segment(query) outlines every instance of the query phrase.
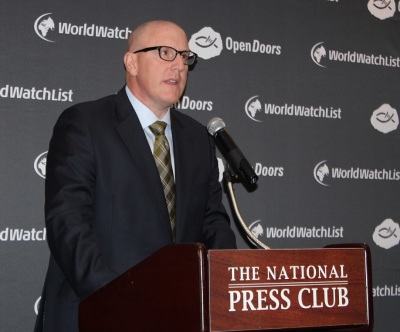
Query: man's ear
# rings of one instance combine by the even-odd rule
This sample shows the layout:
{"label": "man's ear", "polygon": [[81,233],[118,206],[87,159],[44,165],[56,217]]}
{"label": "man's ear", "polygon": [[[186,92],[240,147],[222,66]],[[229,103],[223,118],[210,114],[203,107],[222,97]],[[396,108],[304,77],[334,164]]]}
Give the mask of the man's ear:
{"label": "man's ear", "polygon": [[136,76],[137,72],[136,64],[137,62],[137,56],[131,52],[126,52],[124,58],[124,62],[125,68],[128,73],[133,76]]}

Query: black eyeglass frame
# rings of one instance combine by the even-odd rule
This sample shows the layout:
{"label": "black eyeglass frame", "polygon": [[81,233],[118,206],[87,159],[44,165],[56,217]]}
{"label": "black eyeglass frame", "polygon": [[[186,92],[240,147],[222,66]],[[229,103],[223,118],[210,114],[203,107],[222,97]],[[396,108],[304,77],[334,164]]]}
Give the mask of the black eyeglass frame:
{"label": "black eyeglass frame", "polygon": [[[184,60],[184,64],[190,66],[194,64],[198,56],[197,54],[189,50],[185,50],[179,51],[172,47],[168,46],[152,46],[154,47],[149,47],[145,48],[135,51],[131,52],[134,54],[142,52],[146,52],[154,50],[158,50],[159,57],[163,60],[165,61],[169,61],[170,62],[175,60],[177,55],[181,55],[182,59],[184,59],[182,55],[182,54],[187,53],[188,53],[186,64]],[[172,59],[167,59],[163,58],[161,54],[161,50],[163,47],[174,50],[176,52],[174,58]]]}

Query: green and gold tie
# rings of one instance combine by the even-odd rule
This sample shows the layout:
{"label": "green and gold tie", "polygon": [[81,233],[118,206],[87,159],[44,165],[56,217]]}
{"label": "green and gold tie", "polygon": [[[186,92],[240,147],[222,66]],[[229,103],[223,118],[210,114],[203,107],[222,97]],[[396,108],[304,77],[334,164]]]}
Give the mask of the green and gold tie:
{"label": "green and gold tie", "polygon": [[172,230],[173,235],[175,238],[175,186],[171,161],[169,145],[168,141],[164,133],[167,124],[161,121],[157,121],[150,125],[149,127],[152,132],[155,136],[154,150],[153,154],[160,176],[161,181],[163,185],[165,197],[168,209],[170,222]]}

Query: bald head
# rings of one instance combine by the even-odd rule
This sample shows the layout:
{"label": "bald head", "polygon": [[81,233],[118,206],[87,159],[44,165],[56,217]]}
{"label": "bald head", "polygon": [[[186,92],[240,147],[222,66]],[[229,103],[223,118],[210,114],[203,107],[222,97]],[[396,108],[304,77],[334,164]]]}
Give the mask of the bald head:
{"label": "bald head", "polygon": [[160,120],[168,110],[171,105],[177,102],[182,95],[186,85],[188,68],[181,56],[176,56],[171,60],[166,60],[161,58],[159,46],[167,46],[177,51],[188,50],[188,42],[186,34],[183,29],[173,22],[165,21],[153,21],[142,24],[133,30],[128,40],[128,48],[124,57],[124,61],[126,72],[126,85],[135,97],[152,111]]}
{"label": "bald head", "polygon": [[127,51],[132,51],[146,47],[155,45],[147,45],[150,38],[154,38],[162,32],[169,31],[173,30],[175,34],[180,35],[187,40],[186,34],[182,28],[178,25],[169,21],[158,20],[146,22],[140,25],[133,30],[130,35],[128,39]]}

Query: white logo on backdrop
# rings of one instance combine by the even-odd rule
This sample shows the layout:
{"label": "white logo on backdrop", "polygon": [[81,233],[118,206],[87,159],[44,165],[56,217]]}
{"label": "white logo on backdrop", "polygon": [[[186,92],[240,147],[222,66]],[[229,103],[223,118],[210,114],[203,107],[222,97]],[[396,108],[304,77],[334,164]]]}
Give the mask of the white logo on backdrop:
{"label": "white logo on backdrop", "polygon": [[325,159],[316,165],[314,169],[314,177],[316,181],[320,184],[324,186],[329,186],[329,184],[324,183],[324,180],[325,182],[327,175],[328,177],[330,172]]}
{"label": "white logo on backdrop", "polygon": [[321,67],[325,68],[328,66],[324,65],[328,62],[347,63],[368,65],[400,68],[400,57],[396,56],[379,54],[363,53],[351,50],[340,50],[330,49],[325,46],[323,42],[318,42],[311,48],[311,52],[310,54],[312,59],[315,64]]}
{"label": "white logo on backdrop", "polygon": [[376,227],[374,232],[373,237],[374,242],[379,246],[385,249],[389,249],[399,244],[400,240],[400,228],[398,223],[396,223],[391,219],[385,219],[381,224]]}
{"label": "white logo on backdrop", "polygon": [[344,226],[314,226],[310,227],[296,226],[270,227],[263,227],[261,220],[256,220],[248,226],[250,230],[256,238],[264,237],[268,239],[278,239],[311,238],[344,238]]}
{"label": "white logo on backdrop", "polygon": [[34,305],[34,311],[37,316],[39,311],[39,306],[41,298],[41,295],[36,301]]}
{"label": "white logo on backdrop", "polygon": [[245,111],[248,117],[253,120],[257,122],[261,122],[261,121],[256,119],[255,117],[257,113],[257,112],[261,112],[262,108],[262,106],[258,98],[259,96],[257,95],[252,97],[246,102],[245,107]]}
{"label": "white logo on backdrop", "polygon": [[253,235],[258,239],[259,237],[264,235],[264,231],[262,225],[260,223],[261,220],[256,220],[258,221],[255,221],[249,225],[249,228]]}
{"label": "white logo on backdrop", "polygon": [[40,177],[45,178],[46,176],[46,170],[47,156],[47,152],[48,151],[44,152],[37,157],[34,162],[34,167],[35,171]]}
{"label": "white logo on backdrop", "polygon": [[377,130],[385,134],[390,132],[396,130],[399,124],[399,119],[397,111],[388,104],[384,104],[374,111],[372,115],[370,120],[373,127]]}
{"label": "white logo on backdrop", "polygon": [[369,0],[368,5],[367,4],[368,9],[372,15],[382,20],[389,18],[394,16],[396,5],[394,0]]}
{"label": "white logo on backdrop", "polygon": [[57,34],[102,38],[117,39],[128,39],[131,30],[127,27],[123,28],[117,27],[110,27],[102,25],[98,25],[89,23],[83,23],[79,25],[66,22],[59,21],[55,23],[52,17],[53,13],[46,13],[37,18],[34,24],[34,29],[37,35],[42,39],[48,42],[56,42],[49,37],[53,32]]}
{"label": "white logo on backdrop", "polygon": [[219,173],[219,177],[218,181],[221,182],[223,178],[223,175],[225,171],[225,167],[223,162],[221,158],[217,158],[218,164]]}
{"label": "white logo on backdrop", "polygon": [[[262,225],[260,224],[261,220],[256,220],[248,226],[248,228],[254,236],[255,238],[259,239],[259,238],[264,236],[264,230]],[[258,245],[248,236],[248,240],[256,246]]]}
{"label": "white logo on backdrop", "polygon": [[207,100],[194,100],[189,98],[191,97],[187,96],[183,96],[178,102],[174,104],[175,109],[186,110],[191,110],[208,111],[212,111],[213,107],[213,101]]}
{"label": "white logo on backdrop", "polygon": [[261,114],[268,116],[280,116],[303,117],[311,118],[338,119],[342,119],[342,112],[341,108],[329,106],[328,107],[324,106],[310,105],[311,106],[298,105],[291,103],[286,102],[278,104],[274,103],[266,103],[262,104],[259,99],[257,95],[248,99],[245,105],[245,111],[247,116],[254,121],[259,122],[263,122],[255,117]]}
{"label": "white logo on backdrop", "polygon": [[266,176],[273,177],[280,177],[284,176],[284,167],[274,166],[265,166],[260,163],[261,162],[256,162],[254,169],[255,173],[259,176],[263,176],[266,177]]}
{"label": "white logo on backdrop", "polygon": [[34,26],[35,31],[38,36],[42,39],[48,42],[55,42],[45,37],[48,37],[49,31],[54,31],[55,27],[55,24],[53,20],[50,16],[53,13],[47,13],[43,15],[42,15],[35,21]]}
{"label": "white logo on backdrop", "polygon": [[19,99],[32,100],[47,101],[70,102],[74,101],[72,100],[73,93],[72,89],[68,90],[64,90],[60,88],[56,89],[53,89],[45,87],[41,88],[31,87],[15,86],[8,84],[0,88],[0,97],[3,98]]}
{"label": "white logo on backdrop", "polygon": [[327,53],[325,47],[323,46],[324,42],[319,42],[312,47],[311,52],[311,57],[315,64],[316,63],[318,66],[326,68],[325,67],[322,63],[321,65],[322,58],[326,58]]}
{"label": "white logo on backdrop", "polygon": [[193,52],[197,53],[200,58],[207,60],[220,55],[223,49],[223,44],[221,36],[218,32],[216,32],[210,27],[205,27],[198,32],[192,35],[189,42],[189,47]]}
{"label": "white logo on backdrop", "polygon": [[327,184],[327,177],[329,176],[330,181],[343,180],[359,180],[394,181],[400,181],[400,171],[396,170],[395,168],[391,169],[384,168],[380,169],[374,168],[362,168],[357,166],[353,166],[344,168],[338,167],[328,167],[326,159],[316,165],[313,172],[315,180],[320,184],[324,186],[330,186],[330,184]]}

